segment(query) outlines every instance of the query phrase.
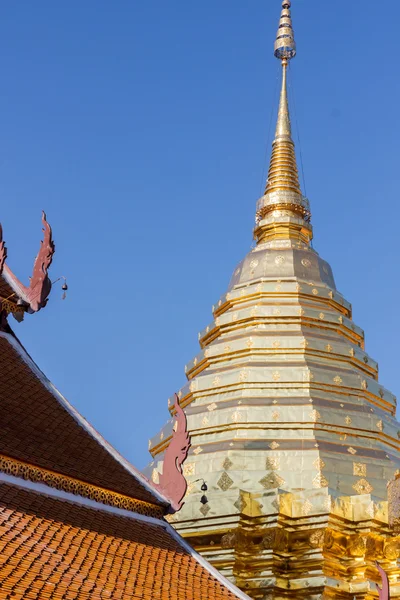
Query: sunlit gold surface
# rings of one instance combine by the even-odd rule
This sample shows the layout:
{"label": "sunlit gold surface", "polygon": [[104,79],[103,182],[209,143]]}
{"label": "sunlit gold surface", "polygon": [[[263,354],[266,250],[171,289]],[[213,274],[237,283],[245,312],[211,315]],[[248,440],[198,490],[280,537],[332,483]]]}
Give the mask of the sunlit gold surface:
{"label": "sunlit gold surface", "polygon": [[[213,321],[199,335],[201,352],[184,368],[188,381],[178,394],[187,414],[192,446],[186,469],[190,485],[183,509],[170,519],[179,531],[213,564],[256,600],[289,598],[359,600],[377,597],[368,580],[378,580],[375,559],[389,572],[392,598],[400,597],[398,558],[400,545],[393,523],[400,524],[400,503],[394,498],[400,483],[392,489],[389,525],[387,483],[400,471],[399,424],[395,419],[396,397],[379,383],[377,362],[365,352],[364,331],[352,321],[352,305],[337,291],[331,268],[310,245],[312,233],[308,200],[301,194],[287,99],[287,61],[296,53],[288,1],[284,4],[275,50],[282,60],[283,77],[277,126],[266,189],[258,203],[255,233],[257,245],[236,268],[226,293],[213,307]],[[171,436],[171,423],[149,441],[153,461],[149,469],[162,470],[163,454]],[[202,479],[208,483],[208,505],[200,504]],[[278,36],[289,29],[288,38]]]}

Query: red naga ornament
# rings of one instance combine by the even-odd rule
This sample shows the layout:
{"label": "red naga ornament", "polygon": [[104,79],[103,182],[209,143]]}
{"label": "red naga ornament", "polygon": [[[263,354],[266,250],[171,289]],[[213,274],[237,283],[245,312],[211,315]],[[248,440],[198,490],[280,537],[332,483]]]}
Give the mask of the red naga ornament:
{"label": "red naga ornament", "polygon": [[[16,295],[20,297],[28,306],[28,312],[36,312],[46,306],[51,289],[51,282],[48,276],[48,270],[51,264],[55,250],[55,246],[52,237],[51,227],[47,221],[45,212],[43,210],[42,218],[44,238],[41,242],[40,249],[35,261],[29,287],[23,285],[12,272],[7,265],[3,264],[4,272],[10,284],[16,291]],[[1,272],[1,244],[0,246],[0,274]],[[4,244],[3,246],[3,254],[4,252]]]}
{"label": "red naga ornament", "polygon": [[180,406],[178,397],[175,393],[175,402],[174,406],[176,413],[176,429],[173,433],[171,441],[164,455],[163,472],[159,477],[159,482],[156,486],[159,490],[170,502],[174,512],[179,511],[183,505],[183,499],[186,493],[187,487],[187,482],[183,474],[182,465],[186,459],[190,448],[190,437],[187,428],[187,419],[184,411]]}
{"label": "red naga ornament", "polygon": [[1,224],[0,226],[0,276],[2,273],[3,269],[6,257],[7,257],[7,250],[5,246],[5,244],[3,240],[3,234]]}
{"label": "red naga ornament", "polygon": [[378,570],[382,580],[382,588],[381,586],[380,588],[378,584],[375,584],[378,592],[379,598],[379,600],[390,600],[390,589],[388,577],[387,573],[386,573],[380,565],[376,561],[376,566]]}

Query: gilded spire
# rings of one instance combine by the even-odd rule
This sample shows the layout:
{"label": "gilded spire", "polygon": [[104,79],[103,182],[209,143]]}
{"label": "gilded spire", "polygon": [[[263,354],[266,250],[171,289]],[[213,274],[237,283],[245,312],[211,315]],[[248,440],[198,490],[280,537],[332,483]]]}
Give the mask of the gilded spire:
{"label": "gilded spire", "polygon": [[309,205],[307,199],[303,197],[301,192],[294,145],[292,138],[287,87],[287,72],[289,61],[296,56],[296,49],[290,9],[292,3],[288,0],[284,0],[273,54],[282,62],[282,82],[277,123],[266,187],[263,197],[259,200],[257,208],[257,223],[255,231],[255,237],[259,243],[280,239],[293,239],[308,244],[312,238],[312,230],[309,222],[310,218]]}

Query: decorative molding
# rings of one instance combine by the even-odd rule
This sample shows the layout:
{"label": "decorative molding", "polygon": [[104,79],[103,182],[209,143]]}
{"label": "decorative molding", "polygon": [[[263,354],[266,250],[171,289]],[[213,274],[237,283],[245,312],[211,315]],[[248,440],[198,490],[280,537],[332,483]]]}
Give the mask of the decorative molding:
{"label": "decorative molding", "polygon": [[0,471],[6,474],[36,483],[44,484],[52,488],[95,501],[101,504],[123,509],[147,516],[158,518],[162,518],[165,512],[165,508],[132,498],[67,476],[31,465],[0,454]]}

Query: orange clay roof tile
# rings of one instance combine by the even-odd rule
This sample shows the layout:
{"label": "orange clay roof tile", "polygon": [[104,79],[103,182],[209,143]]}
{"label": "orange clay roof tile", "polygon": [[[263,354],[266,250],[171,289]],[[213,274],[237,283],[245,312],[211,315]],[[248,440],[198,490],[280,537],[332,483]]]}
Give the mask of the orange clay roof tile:
{"label": "orange clay roof tile", "polygon": [[7,600],[118,600],[233,600],[238,597],[201,565],[164,527],[101,511],[46,496],[5,483],[0,483],[0,598]]}

